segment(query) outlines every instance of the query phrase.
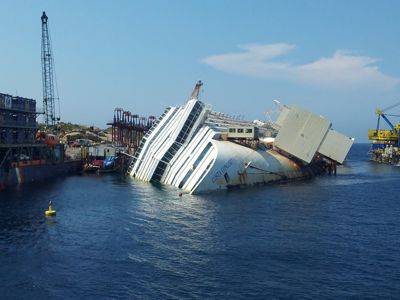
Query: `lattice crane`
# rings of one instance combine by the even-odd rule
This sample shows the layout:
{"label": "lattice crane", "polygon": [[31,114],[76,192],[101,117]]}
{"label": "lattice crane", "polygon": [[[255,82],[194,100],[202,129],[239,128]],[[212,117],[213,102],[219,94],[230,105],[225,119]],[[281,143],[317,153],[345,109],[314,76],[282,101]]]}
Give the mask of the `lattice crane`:
{"label": "lattice crane", "polygon": [[55,86],[57,89],[56,77],[55,79],[54,60],[51,45],[51,41],[48,26],[48,17],[44,11],[41,17],[42,31],[41,53],[42,71],[43,97],[43,104],[45,120],[45,123],[47,127],[54,126],[60,119],[60,114],[58,108],[58,114],[56,114],[56,100],[58,104],[59,100],[55,93]]}

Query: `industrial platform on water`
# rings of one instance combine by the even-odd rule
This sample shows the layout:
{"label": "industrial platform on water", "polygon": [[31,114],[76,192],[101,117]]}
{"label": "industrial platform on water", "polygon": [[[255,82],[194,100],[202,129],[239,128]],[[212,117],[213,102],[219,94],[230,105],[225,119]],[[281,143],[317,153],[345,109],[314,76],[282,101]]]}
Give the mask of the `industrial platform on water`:
{"label": "industrial platform on water", "polygon": [[6,94],[0,94],[0,190],[8,186],[15,185],[27,182],[37,181],[72,173],[77,172],[81,169],[81,160],[69,160],[65,153],[64,145],[58,142],[57,137],[53,135],[39,132],[36,120],[37,113],[35,100],[20,97],[16,97]]}
{"label": "industrial platform on water", "polygon": [[[370,155],[370,159],[375,162],[388,164],[400,166],[400,123],[395,125],[389,119],[389,117],[400,117],[400,115],[389,113],[387,112],[399,106],[400,102],[383,109],[376,109],[377,120],[377,124],[376,129],[372,129],[368,131],[368,138],[371,142]],[[389,129],[381,129],[381,120],[382,118],[389,127]]]}

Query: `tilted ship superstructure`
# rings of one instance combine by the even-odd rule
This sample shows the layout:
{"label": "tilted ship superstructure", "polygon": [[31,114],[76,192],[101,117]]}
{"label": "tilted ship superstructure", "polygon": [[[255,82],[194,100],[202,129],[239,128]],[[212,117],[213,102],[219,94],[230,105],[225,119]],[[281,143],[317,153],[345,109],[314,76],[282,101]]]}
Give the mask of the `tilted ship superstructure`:
{"label": "tilted ship superstructure", "polygon": [[308,177],[325,172],[336,172],[336,164],[342,164],[354,141],[332,129],[330,121],[298,107],[280,106],[280,114],[276,122],[270,123],[244,121],[215,111],[198,99],[201,81],[196,86],[189,101],[185,105],[177,107],[168,107],[143,138],[129,169],[130,175],[140,180],[156,182],[172,185],[189,193],[195,193],[253,185],[277,181],[285,181]]}

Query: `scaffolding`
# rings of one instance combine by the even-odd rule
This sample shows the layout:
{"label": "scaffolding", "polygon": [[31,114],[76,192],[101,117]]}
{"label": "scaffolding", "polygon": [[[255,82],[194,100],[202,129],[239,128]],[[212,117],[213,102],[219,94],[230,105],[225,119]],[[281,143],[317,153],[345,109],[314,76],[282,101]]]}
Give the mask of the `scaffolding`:
{"label": "scaffolding", "polygon": [[136,114],[132,114],[131,112],[123,110],[122,108],[115,108],[114,113],[113,122],[106,123],[111,127],[112,142],[115,146],[122,147],[127,147],[133,153],[139,146],[141,140],[145,133],[150,129],[153,124],[155,120],[155,116],[143,117]]}
{"label": "scaffolding", "polygon": [[29,144],[35,142],[35,135],[37,130],[36,117],[37,114],[36,109],[36,100],[0,93],[0,146],[12,144]]}

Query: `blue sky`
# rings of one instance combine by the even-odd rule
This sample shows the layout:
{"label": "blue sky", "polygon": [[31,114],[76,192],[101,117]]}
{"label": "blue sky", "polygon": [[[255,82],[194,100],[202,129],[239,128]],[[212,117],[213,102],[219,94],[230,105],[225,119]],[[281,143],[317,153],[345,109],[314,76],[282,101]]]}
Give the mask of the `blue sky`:
{"label": "blue sky", "polygon": [[367,129],[375,126],[374,108],[387,106],[399,100],[400,70],[400,19],[398,15],[400,2],[392,1],[139,1],[0,1],[0,36],[2,41],[0,49],[0,91],[38,99],[41,104],[40,17],[43,10],[47,12],[53,44],[63,120],[104,127],[106,122],[111,119],[114,107],[121,107],[141,115],[160,114],[165,106],[181,104],[186,100],[197,80],[201,79],[205,83],[202,98],[205,102],[212,104],[214,109],[231,114],[243,114],[249,119],[264,118],[263,112],[273,108],[272,99],[278,99],[284,103],[298,105],[330,118],[335,128],[364,142]]}

